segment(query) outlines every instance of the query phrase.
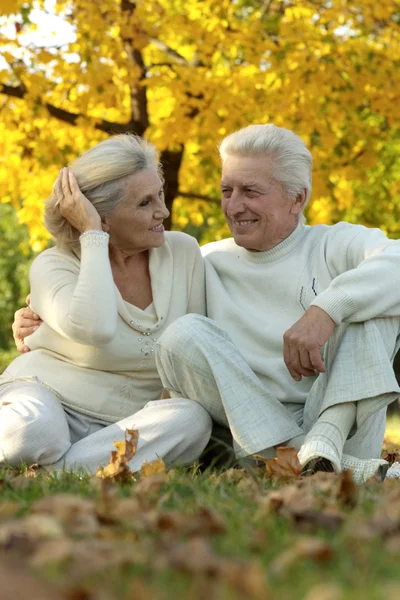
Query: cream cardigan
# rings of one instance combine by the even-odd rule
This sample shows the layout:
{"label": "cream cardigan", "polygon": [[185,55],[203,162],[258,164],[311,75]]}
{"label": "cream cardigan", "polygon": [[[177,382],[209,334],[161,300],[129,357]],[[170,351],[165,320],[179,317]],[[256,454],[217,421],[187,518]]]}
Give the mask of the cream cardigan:
{"label": "cream cardigan", "polygon": [[81,260],[71,253],[54,248],[45,251],[36,258],[30,270],[31,306],[45,322],[35,333],[25,339],[32,351],[15,359],[0,378],[0,384],[15,379],[35,376],[59,395],[62,404],[82,413],[110,422],[115,422],[138,411],[149,401],[160,398],[162,387],[156,368],[154,355],[155,342],[169,324],[179,317],[191,312],[205,314],[204,268],[197,241],[184,233],[166,232],[164,246],[150,250],[149,265],[154,303],[144,311],[124,301],[114,283],[108,255],[108,240],[106,236],[84,236],[81,243]]}

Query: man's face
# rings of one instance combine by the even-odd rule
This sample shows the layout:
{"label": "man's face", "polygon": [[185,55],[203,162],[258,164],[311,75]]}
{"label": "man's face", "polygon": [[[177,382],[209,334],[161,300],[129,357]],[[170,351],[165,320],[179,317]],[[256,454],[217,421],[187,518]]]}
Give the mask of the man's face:
{"label": "man's face", "polygon": [[223,165],[221,186],[222,196],[222,208],[235,241],[239,245],[251,251],[263,251],[273,248],[291,234],[297,226],[298,216],[304,204],[300,198],[288,198],[283,192],[282,185],[273,179],[274,163],[270,158],[264,156],[252,157],[235,156],[231,155],[226,158]]}

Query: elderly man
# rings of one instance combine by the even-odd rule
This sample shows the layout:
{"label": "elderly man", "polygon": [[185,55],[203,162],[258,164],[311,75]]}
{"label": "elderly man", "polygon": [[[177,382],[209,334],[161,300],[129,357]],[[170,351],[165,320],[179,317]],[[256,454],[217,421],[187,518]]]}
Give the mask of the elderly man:
{"label": "elderly man", "polygon": [[256,453],[270,458],[278,445],[295,446],[305,473],[351,469],[357,482],[362,482],[376,474],[383,479],[389,464],[379,459],[385,428],[386,407],[400,395],[392,367],[392,360],[399,346],[400,304],[400,242],[388,240],[381,231],[343,223],[310,227],[304,224],[303,212],[311,193],[312,157],[302,141],[293,132],[270,124],[249,126],[225,138],[220,147],[222,162],[222,208],[234,237],[202,247],[206,265],[207,317],[187,315],[173,322],[158,340],[157,365],[164,386],[172,397],[190,398],[203,406],[217,423],[231,430],[235,453],[240,458]]}
{"label": "elderly man", "polygon": [[249,126],[225,138],[220,147],[222,162],[222,207],[233,237],[204,246],[208,318],[190,314],[174,322],[161,337],[158,344],[158,369],[164,385],[172,396],[191,398],[201,404],[217,422],[231,429],[236,456],[243,457],[255,453],[271,457],[277,445],[295,446],[304,471],[352,469],[356,481],[361,482],[376,474],[384,477],[388,464],[379,459],[385,428],[386,407],[400,395],[392,367],[392,360],[398,348],[400,305],[400,242],[388,240],[380,230],[342,223],[332,226],[306,226],[302,215],[311,193],[312,157],[302,141],[292,132],[270,124]]}

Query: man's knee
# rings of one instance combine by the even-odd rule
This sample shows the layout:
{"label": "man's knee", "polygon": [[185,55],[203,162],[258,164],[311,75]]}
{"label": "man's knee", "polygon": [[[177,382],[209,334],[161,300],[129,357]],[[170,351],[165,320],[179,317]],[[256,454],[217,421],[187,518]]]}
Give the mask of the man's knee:
{"label": "man's knee", "polygon": [[62,408],[57,398],[50,394],[42,394],[41,401],[30,398],[22,398],[16,399],[2,408],[0,414],[0,446],[5,460],[12,466],[19,466],[23,461],[27,464],[50,464],[60,458],[68,449],[70,445],[69,430]]}
{"label": "man's knee", "polygon": [[207,321],[206,318],[196,314],[187,314],[171,323],[163,333],[158,340],[157,345],[161,348],[172,350],[176,348],[182,349],[187,343],[192,343],[198,333],[205,326],[203,321]]}

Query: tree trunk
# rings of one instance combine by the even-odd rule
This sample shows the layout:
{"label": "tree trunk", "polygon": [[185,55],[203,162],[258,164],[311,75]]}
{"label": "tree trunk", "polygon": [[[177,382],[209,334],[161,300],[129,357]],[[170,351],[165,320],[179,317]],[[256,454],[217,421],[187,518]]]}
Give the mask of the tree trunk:
{"label": "tree trunk", "polygon": [[183,147],[178,151],[164,150],[161,154],[161,164],[162,162],[165,181],[165,200],[167,208],[170,212],[170,216],[163,222],[166,229],[171,230],[173,201],[177,195],[179,187],[179,171],[181,166],[183,155]]}

